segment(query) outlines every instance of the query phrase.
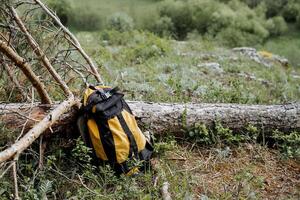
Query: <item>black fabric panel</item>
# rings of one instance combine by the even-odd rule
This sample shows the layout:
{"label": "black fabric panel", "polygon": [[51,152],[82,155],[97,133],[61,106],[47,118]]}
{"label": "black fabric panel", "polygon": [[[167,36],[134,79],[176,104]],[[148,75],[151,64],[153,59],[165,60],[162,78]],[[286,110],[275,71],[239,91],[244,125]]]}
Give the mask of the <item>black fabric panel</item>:
{"label": "black fabric panel", "polygon": [[96,119],[95,121],[96,121],[98,128],[100,132],[100,138],[106,155],[109,161],[109,163],[113,164],[117,163],[116,153],[115,146],[112,133],[111,132],[109,128],[108,122],[103,120]]}
{"label": "black fabric panel", "polygon": [[138,158],[138,150],[136,142],[134,137],[132,133],[126,123],[126,122],[121,113],[120,112],[117,116],[118,119],[121,125],[129,140],[130,144],[130,150],[131,148],[133,152],[135,157]]}
{"label": "black fabric panel", "polygon": [[[105,119],[110,119],[114,117],[118,114],[123,110],[123,106],[121,102],[122,101],[118,101],[117,103],[112,106],[108,109],[102,112],[98,112],[95,114],[97,114]],[[97,106],[98,108],[99,103]]]}
{"label": "black fabric panel", "polygon": [[96,110],[96,112],[102,112],[117,104],[122,99],[124,95],[122,94],[117,93],[115,94],[110,97],[109,98],[97,103]]}

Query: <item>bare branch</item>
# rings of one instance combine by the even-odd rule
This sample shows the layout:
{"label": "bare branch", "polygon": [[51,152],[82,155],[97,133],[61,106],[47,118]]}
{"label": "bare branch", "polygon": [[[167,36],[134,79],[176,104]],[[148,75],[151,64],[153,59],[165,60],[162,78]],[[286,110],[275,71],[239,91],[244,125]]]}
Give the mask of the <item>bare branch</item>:
{"label": "bare branch", "polygon": [[19,200],[20,199],[19,194],[18,186],[17,175],[17,167],[18,155],[16,155],[13,162],[13,176],[14,184],[15,194],[14,198],[15,200]]}
{"label": "bare branch", "polygon": [[57,16],[51,11],[39,0],[34,0],[52,19],[56,22],[59,27],[61,27],[64,32],[70,37],[72,41],[71,43],[80,53],[89,65],[97,81],[101,84],[103,84],[103,81],[100,76],[98,72],[97,68],[91,59],[82,48],[76,37],[62,24]]}
{"label": "bare branch", "polygon": [[16,66],[20,68],[25,75],[36,89],[39,94],[42,103],[45,104],[51,104],[52,102],[46,90],[44,85],[40,80],[35,74],[32,70],[32,69],[29,63],[27,63],[25,59],[21,57],[5,42],[1,40],[0,41],[0,52],[4,53],[4,54],[14,62]]}
{"label": "bare branch", "polygon": [[12,72],[12,68],[5,63],[3,63],[4,68],[6,71],[9,78],[19,91],[22,94],[23,98],[27,100],[27,101],[31,101],[30,100],[29,96],[25,93],[22,87],[19,82],[15,76],[13,70]]}
{"label": "bare branch", "polygon": [[26,135],[24,136],[10,147],[0,153],[0,163],[6,161],[15,155],[20,153],[30,146],[40,135],[59,119],[60,116],[66,112],[73,106],[77,103],[76,102],[73,96],[70,96],[67,100],[58,105],[51,113],[44,117],[44,119],[35,125],[32,129],[28,131]]}
{"label": "bare branch", "polygon": [[48,58],[44,53],[35,40],[28,31],[27,29],[18,15],[16,11],[13,7],[10,7],[11,12],[13,15],[15,20],[19,27],[25,35],[27,40],[31,47],[32,47],[33,51],[50,73],[54,79],[58,82],[61,88],[65,93],[68,96],[72,95],[72,93],[66,84],[59,75],[51,64]]}

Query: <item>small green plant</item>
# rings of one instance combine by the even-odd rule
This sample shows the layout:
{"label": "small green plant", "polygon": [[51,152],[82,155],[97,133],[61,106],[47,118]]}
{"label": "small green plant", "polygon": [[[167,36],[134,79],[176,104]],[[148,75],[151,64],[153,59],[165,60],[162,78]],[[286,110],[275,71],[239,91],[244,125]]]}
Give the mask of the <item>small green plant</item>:
{"label": "small green plant", "polygon": [[246,136],[247,138],[247,140],[250,141],[255,141],[253,142],[257,141],[257,139],[260,133],[257,127],[253,125],[249,124],[246,128],[245,138]]}
{"label": "small green plant", "polygon": [[221,123],[217,121],[215,124],[214,128],[209,128],[204,124],[199,123],[195,123],[193,127],[187,130],[188,136],[193,141],[197,143],[206,145],[217,144],[221,144],[236,145],[245,142],[256,142],[259,133],[258,129],[254,126],[250,125],[245,128],[245,132],[238,133],[234,133],[233,131],[228,128],[224,127]]}
{"label": "small green plant", "polygon": [[288,134],[287,134],[277,130],[272,133],[272,138],[275,139],[277,145],[282,151],[284,155],[288,158],[293,158],[300,159],[300,133],[295,131]]}
{"label": "small green plant", "polygon": [[82,140],[83,139],[79,138],[76,141],[76,145],[74,149],[72,150],[72,154],[74,157],[76,159],[82,162],[86,163],[90,163],[92,159],[90,155],[91,155],[92,149],[86,146]]}
{"label": "small green plant", "polygon": [[196,123],[192,129],[188,131],[188,136],[192,139],[197,143],[205,144],[208,145],[213,143],[211,132],[206,126],[205,124]]}
{"label": "small green plant", "polygon": [[264,188],[265,186],[265,184],[264,177],[260,176],[255,176],[252,170],[254,170],[250,167],[239,171],[238,172],[234,177],[237,182],[238,180],[238,184],[236,194],[237,198],[239,198],[239,196],[245,196],[250,199],[254,197],[255,198],[257,198],[257,195],[259,195],[257,191]]}
{"label": "small green plant", "polygon": [[165,152],[174,150],[175,148],[176,150],[177,141],[171,138],[169,139],[167,139],[167,141],[156,142],[154,145],[154,153],[158,155],[164,155],[165,153]]}

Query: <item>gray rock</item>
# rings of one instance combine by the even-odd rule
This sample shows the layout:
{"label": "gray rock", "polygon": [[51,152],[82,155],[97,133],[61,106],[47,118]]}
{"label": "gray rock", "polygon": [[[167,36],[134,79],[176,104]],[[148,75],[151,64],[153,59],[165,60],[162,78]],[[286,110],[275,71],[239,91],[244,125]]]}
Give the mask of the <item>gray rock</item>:
{"label": "gray rock", "polygon": [[263,65],[267,67],[271,67],[274,62],[278,62],[279,63],[283,66],[288,66],[289,62],[288,59],[285,58],[281,56],[273,54],[272,53],[270,57],[266,57],[259,53],[255,48],[247,47],[240,47],[236,48],[233,48],[232,51],[236,53],[239,53],[243,55],[247,56],[251,59],[258,63]]}
{"label": "gray rock", "polygon": [[215,72],[216,73],[222,74],[224,71],[221,67],[222,66],[218,63],[212,62],[210,63],[201,63],[197,65],[197,67],[204,68],[206,68]]}

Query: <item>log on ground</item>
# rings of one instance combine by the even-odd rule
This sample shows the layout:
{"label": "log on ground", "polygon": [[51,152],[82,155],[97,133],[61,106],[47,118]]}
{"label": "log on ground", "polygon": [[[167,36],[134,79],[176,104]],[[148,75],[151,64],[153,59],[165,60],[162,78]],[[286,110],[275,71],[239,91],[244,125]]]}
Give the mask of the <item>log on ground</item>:
{"label": "log on ground", "polygon": [[[159,103],[128,101],[129,105],[132,109],[137,118],[140,125],[149,129],[155,134],[160,134],[168,132],[182,134],[188,128],[193,127],[195,123],[205,124],[209,127],[213,126],[216,122],[220,122],[224,126],[238,132],[245,129],[250,124],[267,132],[275,130],[279,130],[285,132],[300,131],[300,103],[281,105],[252,105],[230,104],[194,104],[190,103],[186,104],[174,103]],[[32,105],[28,104],[0,104],[0,120],[9,126],[22,126],[27,119],[27,128],[30,128],[48,112],[44,107],[37,104]],[[57,123],[52,126],[52,131],[57,132],[63,131],[71,132],[75,131],[76,125],[76,117],[78,110],[74,109],[61,116]]]}

